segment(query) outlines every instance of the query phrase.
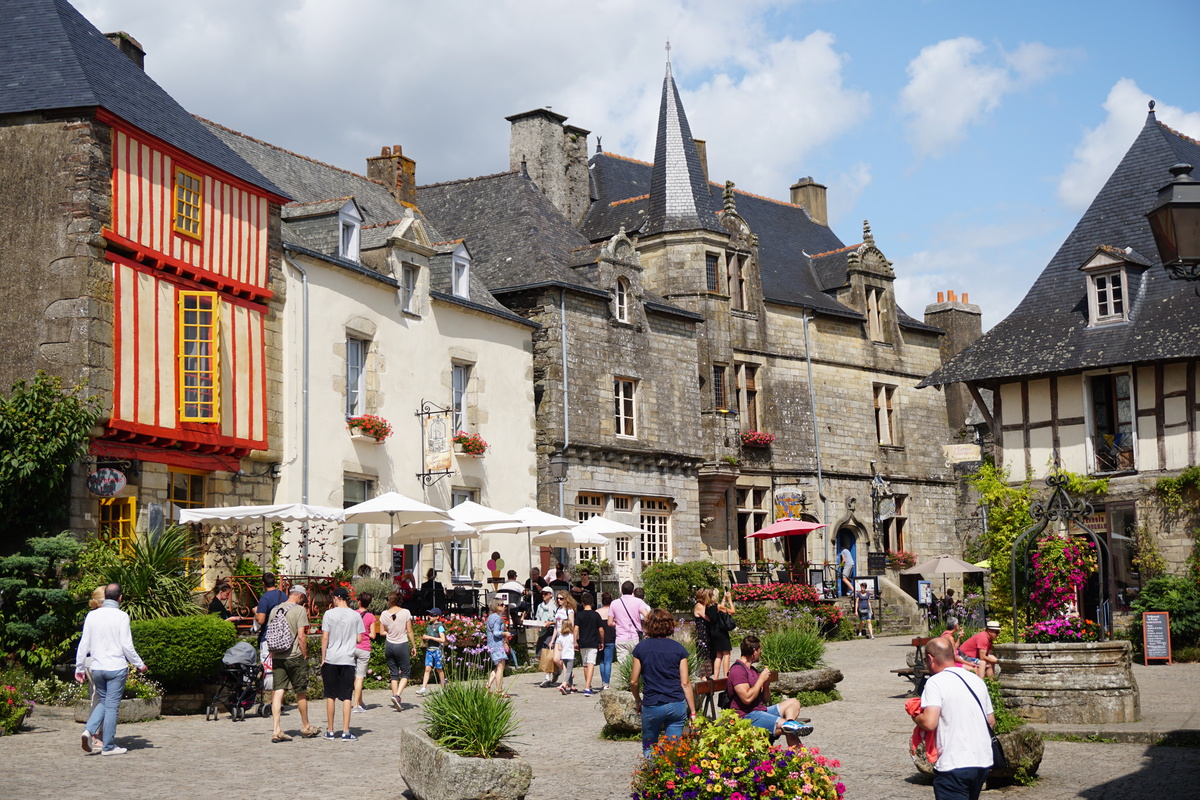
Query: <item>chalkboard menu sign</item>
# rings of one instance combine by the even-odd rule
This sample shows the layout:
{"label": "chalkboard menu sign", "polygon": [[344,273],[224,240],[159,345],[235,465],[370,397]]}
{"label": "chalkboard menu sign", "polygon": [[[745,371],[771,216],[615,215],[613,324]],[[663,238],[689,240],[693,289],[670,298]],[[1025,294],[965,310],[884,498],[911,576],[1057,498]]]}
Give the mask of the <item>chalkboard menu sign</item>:
{"label": "chalkboard menu sign", "polygon": [[1143,612],[1143,645],[1144,659],[1147,664],[1151,660],[1165,660],[1169,665],[1171,662],[1171,647],[1169,627],[1169,612]]}
{"label": "chalkboard menu sign", "polygon": [[868,575],[885,575],[887,565],[885,552],[868,552]]}

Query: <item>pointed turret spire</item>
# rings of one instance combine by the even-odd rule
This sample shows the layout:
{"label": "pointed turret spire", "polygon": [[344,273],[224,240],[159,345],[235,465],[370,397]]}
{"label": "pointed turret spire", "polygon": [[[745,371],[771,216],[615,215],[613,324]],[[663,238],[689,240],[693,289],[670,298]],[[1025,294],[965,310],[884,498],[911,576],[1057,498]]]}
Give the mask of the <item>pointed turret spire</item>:
{"label": "pointed turret spire", "polygon": [[715,213],[715,199],[711,194],[678,92],[668,59],[663,86],[654,162],[652,170],[646,234],[674,231],[702,229],[724,232]]}

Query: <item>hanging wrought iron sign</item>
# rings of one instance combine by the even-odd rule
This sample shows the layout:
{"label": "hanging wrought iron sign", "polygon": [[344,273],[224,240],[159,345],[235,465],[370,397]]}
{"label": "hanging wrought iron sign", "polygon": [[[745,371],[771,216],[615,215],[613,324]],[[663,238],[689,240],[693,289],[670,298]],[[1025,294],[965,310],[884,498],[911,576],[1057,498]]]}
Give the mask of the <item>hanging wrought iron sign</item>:
{"label": "hanging wrought iron sign", "polygon": [[113,497],[126,487],[127,481],[125,474],[119,470],[111,468],[101,468],[89,475],[87,479],[87,485],[90,491],[95,495],[103,497]]}

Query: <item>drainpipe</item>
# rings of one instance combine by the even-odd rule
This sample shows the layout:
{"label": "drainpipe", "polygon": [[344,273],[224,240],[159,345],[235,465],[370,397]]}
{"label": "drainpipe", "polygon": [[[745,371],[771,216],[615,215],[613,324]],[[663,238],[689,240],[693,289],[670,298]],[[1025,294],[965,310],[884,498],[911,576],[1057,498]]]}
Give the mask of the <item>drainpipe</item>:
{"label": "drainpipe", "polygon": [[809,323],[811,318],[806,310],[802,318],[804,330],[805,351],[810,399],[810,405],[813,424],[817,474],[817,487],[818,495],[823,507],[824,522],[826,526],[824,539],[825,547],[824,561],[828,563],[830,555],[830,538],[831,534],[828,502],[823,490],[823,481],[819,429],[815,399],[815,394],[810,353],[809,336]]}
{"label": "drainpipe", "polygon": [[[565,458],[570,441],[569,410],[569,386],[567,370],[567,333],[565,321],[565,287],[560,287],[560,335],[563,409],[563,440],[562,451]],[[558,499],[558,516],[564,516],[564,489],[565,481],[557,483]]]}
{"label": "drainpipe", "polygon": [[[302,402],[301,449],[301,503],[308,504],[309,472],[309,320],[309,288],[307,272],[303,267],[289,257],[285,251],[282,259],[300,274],[302,289],[302,370],[301,388]],[[306,529],[301,548],[302,569],[307,575],[308,538]]]}

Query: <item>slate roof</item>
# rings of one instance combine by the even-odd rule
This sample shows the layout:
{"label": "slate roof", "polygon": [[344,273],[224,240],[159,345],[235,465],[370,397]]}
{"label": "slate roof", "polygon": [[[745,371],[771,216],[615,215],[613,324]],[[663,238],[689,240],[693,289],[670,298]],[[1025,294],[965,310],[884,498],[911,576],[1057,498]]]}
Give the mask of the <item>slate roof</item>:
{"label": "slate roof", "polygon": [[227,173],[275,195],[288,195],[224,145],[65,0],[3,0],[0,4],[0,29],[3,33],[3,45],[0,49],[0,115],[101,107],[134,126]]}
{"label": "slate roof", "polygon": [[[830,228],[814,222],[803,207],[741,191],[735,189],[736,210],[759,238],[760,276],[766,302],[812,309],[817,312],[862,320],[864,315],[824,293],[848,284],[846,255],[858,245],[846,247]],[[643,196],[648,189],[653,165],[610,153],[597,153],[589,161],[593,202],[581,225],[582,234],[594,241],[610,238],[623,225],[629,234],[646,235],[648,199]],[[900,325],[922,330],[941,331],[916,320],[899,309]],[[720,196],[723,187],[709,183],[714,196]],[[832,254],[822,258],[813,258],[820,254]]]}
{"label": "slate roof", "polygon": [[[1159,123],[1151,111],[1141,132],[1068,237],[1012,314],[922,382],[922,386],[1062,373],[1101,367],[1200,357],[1200,302],[1192,283],[1170,280],[1160,261],[1145,214],[1155,202],[1158,189],[1172,180],[1167,168],[1180,161],[1200,165],[1200,143]],[[1079,269],[1103,245],[1111,253],[1123,253],[1128,246],[1130,295],[1127,322],[1088,328],[1086,277]],[[1154,264],[1143,271],[1143,262]]]}
{"label": "slate roof", "polygon": [[569,267],[571,250],[590,243],[573,227],[528,177],[517,171],[418,187],[418,204],[438,228],[451,235],[467,237],[472,255],[472,269],[494,293],[535,285],[552,284],[597,292],[593,285]]}
{"label": "slate roof", "polygon": [[724,231],[716,215],[720,207],[720,193],[714,196],[710,189],[668,62],[663,84],[655,151],[655,161],[651,174],[646,232],[652,234],[664,232],[704,229],[720,233]]}

